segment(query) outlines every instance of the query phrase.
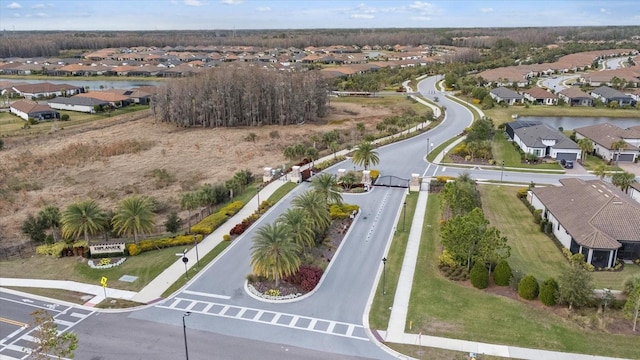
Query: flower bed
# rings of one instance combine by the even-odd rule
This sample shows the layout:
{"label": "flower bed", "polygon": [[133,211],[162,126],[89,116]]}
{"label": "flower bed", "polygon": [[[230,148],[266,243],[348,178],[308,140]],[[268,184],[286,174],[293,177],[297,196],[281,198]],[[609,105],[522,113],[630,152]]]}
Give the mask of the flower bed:
{"label": "flower bed", "polygon": [[89,259],[88,262],[89,267],[93,268],[94,269],[109,269],[120,265],[127,259],[124,257],[120,258],[104,258],[98,259],[92,260],[94,259]]}

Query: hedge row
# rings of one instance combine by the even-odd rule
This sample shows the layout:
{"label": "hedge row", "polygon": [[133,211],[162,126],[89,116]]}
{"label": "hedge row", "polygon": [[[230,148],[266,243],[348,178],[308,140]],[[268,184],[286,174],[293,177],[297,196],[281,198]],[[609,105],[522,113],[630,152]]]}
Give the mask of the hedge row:
{"label": "hedge row", "polygon": [[59,257],[61,257],[63,252],[65,249],[80,248],[86,248],[88,243],[84,240],[79,240],[72,244],[68,244],[64,242],[57,242],[52,244],[48,244],[42,245],[36,247],[36,254],[41,255],[49,255]]}
{"label": "hedge row", "polygon": [[[127,244],[127,250],[130,256],[136,256],[142,252],[176,246],[183,246],[192,245],[194,242],[194,235],[181,235],[183,236],[178,236],[158,239],[154,240],[144,240],[139,242],[139,244]],[[203,239],[203,235],[195,235],[195,239],[199,244]]]}
{"label": "hedge row", "polygon": [[229,234],[230,236],[226,238],[223,237],[223,240],[231,240],[231,236],[235,236],[240,235],[247,229],[263,214],[270,208],[273,206],[273,203],[265,200],[260,205],[260,212],[256,211],[252,214],[237,224],[230,230]]}
{"label": "hedge row", "polygon": [[211,233],[239,211],[244,205],[241,201],[236,201],[227,205],[218,211],[206,217],[202,221],[195,225],[190,228],[191,232],[196,234],[207,235]]}

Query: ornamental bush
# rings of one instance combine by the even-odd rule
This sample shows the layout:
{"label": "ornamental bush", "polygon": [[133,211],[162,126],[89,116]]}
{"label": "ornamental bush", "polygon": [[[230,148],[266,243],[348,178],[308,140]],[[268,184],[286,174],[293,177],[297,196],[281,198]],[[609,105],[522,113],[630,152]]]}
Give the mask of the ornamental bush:
{"label": "ornamental bush", "polygon": [[488,270],[485,265],[479,262],[476,262],[471,270],[470,275],[470,279],[473,286],[479,289],[483,289],[489,286],[489,275]]}
{"label": "ornamental bush", "polygon": [[552,306],[556,304],[557,293],[558,291],[558,285],[554,278],[549,278],[542,283],[539,294],[539,298],[542,303],[547,306]]}
{"label": "ornamental bush", "polygon": [[306,265],[302,265],[294,275],[285,278],[285,280],[293,284],[300,285],[304,291],[308,292],[314,289],[317,285],[322,277],[323,273],[322,269],[314,266]]}
{"label": "ornamental bush", "polygon": [[57,243],[42,245],[36,247],[36,254],[41,255],[51,255],[57,257],[61,257],[63,251],[68,246],[63,242],[55,242]]}
{"label": "ornamental bush", "polygon": [[330,215],[333,220],[339,219],[343,219],[348,218],[355,210],[356,212],[360,209],[358,205],[347,204],[343,203],[344,204],[332,204],[330,207]]}
{"label": "ornamental bush", "polygon": [[501,260],[497,265],[494,271],[494,284],[501,286],[505,286],[509,285],[509,281],[511,278],[512,272],[510,266],[506,260]]}
{"label": "ornamental bush", "polygon": [[236,214],[244,205],[241,201],[236,201],[227,205],[218,211],[208,216],[201,221],[197,224],[191,227],[191,232],[196,234],[207,235],[211,233],[230,218],[232,216]]}
{"label": "ornamental bush", "polygon": [[537,279],[532,275],[526,275],[520,282],[518,288],[518,295],[524,299],[531,300],[535,299],[538,295],[539,287]]}
{"label": "ornamental bush", "polygon": [[137,256],[141,251],[139,246],[135,244],[128,244],[127,247],[128,252],[130,256]]}

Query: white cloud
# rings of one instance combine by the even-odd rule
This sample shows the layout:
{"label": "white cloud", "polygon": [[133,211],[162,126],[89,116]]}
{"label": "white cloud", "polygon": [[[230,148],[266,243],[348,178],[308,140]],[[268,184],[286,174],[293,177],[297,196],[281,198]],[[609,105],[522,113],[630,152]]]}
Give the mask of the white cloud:
{"label": "white cloud", "polygon": [[607,10],[604,8],[600,8],[600,12],[603,13],[607,13]]}
{"label": "white cloud", "polygon": [[271,11],[271,8],[269,7],[259,7],[255,9],[259,12],[267,12]]}
{"label": "white cloud", "polygon": [[194,6],[196,7],[205,5],[205,3],[199,0],[184,0],[184,4],[188,6]]}
{"label": "white cloud", "polygon": [[13,2],[6,6],[9,9],[21,9],[22,7],[19,3],[15,2]]}
{"label": "white cloud", "polygon": [[427,2],[419,1],[414,1],[413,3],[409,5],[409,8],[417,10],[425,11],[433,9],[433,4],[431,4]]}
{"label": "white cloud", "polygon": [[27,14],[26,17],[33,18],[48,18],[50,17],[49,14],[40,12],[39,13],[31,14]]}
{"label": "white cloud", "polygon": [[416,17],[411,17],[411,20],[420,21],[430,21],[433,19],[427,16],[414,16]]}
{"label": "white cloud", "polygon": [[480,11],[484,13],[489,13],[494,11],[494,9],[492,8],[481,8]]}
{"label": "white cloud", "polygon": [[376,16],[369,14],[352,14],[350,17],[354,19],[372,19]]}
{"label": "white cloud", "polygon": [[244,0],[221,0],[221,4],[222,3],[229,5],[235,5],[240,4],[244,2]]}

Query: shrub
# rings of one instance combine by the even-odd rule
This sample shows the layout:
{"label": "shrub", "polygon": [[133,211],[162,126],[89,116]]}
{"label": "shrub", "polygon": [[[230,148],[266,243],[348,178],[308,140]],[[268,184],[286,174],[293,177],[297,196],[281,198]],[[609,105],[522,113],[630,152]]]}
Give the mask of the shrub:
{"label": "shrub", "polygon": [[520,282],[518,288],[518,295],[524,299],[531,300],[535,299],[538,295],[539,287],[537,279],[532,275],[526,275]]}
{"label": "shrub", "polygon": [[518,190],[517,193],[518,198],[522,199],[526,199],[526,198],[528,194],[528,189],[526,188],[522,188]]}
{"label": "shrub", "polygon": [[[140,248],[140,252],[151,251],[149,250],[160,249],[169,247],[191,245],[194,243],[194,235],[183,235],[174,237],[164,238],[153,240],[144,240],[139,242],[138,247]],[[201,235],[196,235],[196,241],[201,243],[203,236]]]}
{"label": "shrub", "polygon": [[449,251],[445,249],[439,257],[439,265],[442,266],[454,267],[457,265],[454,258],[453,257]]}
{"label": "shrub", "polygon": [[70,118],[71,117],[67,114],[62,114],[60,120],[63,121],[68,121]]}
{"label": "shrub", "polygon": [[553,278],[549,278],[542,283],[539,294],[539,298],[542,303],[547,306],[552,306],[556,304],[556,301],[558,289],[558,284]]}
{"label": "shrub", "polygon": [[479,262],[476,262],[471,270],[470,275],[470,279],[473,286],[479,289],[483,289],[489,286],[488,270],[485,265]]}
{"label": "shrub", "polygon": [[512,272],[510,266],[506,260],[501,260],[497,265],[494,271],[494,284],[501,286],[508,286],[512,275]]}
{"label": "shrub", "polygon": [[344,204],[332,204],[330,207],[330,215],[332,219],[343,219],[348,218],[355,210],[356,212],[359,210],[359,206],[350,204],[342,203]]}
{"label": "shrub", "polygon": [[244,204],[240,201],[236,201],[227,205],[218,211],[206,217],[202,221],[195,225],[190,228],[191,232],[196,234],[207,235],[211,233],[221,225],[228,220],[228,218],[234,215],[242,208]]}
{"label": "shrub", "polygon": [[542,210],[540,209],[536,209],[533,214],[534,216],[534,223],[536,224],[540,224],[542,220]]}
{"label": "shrub", "polygon": [[515,291],[518,291],[518,289],[520,282],[524,276],[524,275],[521,271],[512,269],[512,275],[509,281],[509,287]]}
{"label": "shrub", "polygon": [[321,268],[309,265],[302,265],[294,275],[285,278],[285,280],[293,284],[301,286],[303,290],[308,292],[312,290],[316,287],[320,280],[323,274],[323,270]]}
{"label": "shrub", "polygon": [[127,247],[128,252],[130,256],[137,256],[141,251],[139,246],[135,244],[128,244]]}
{"label": "shrub", "polygon": [[380,173],[380,171],[375,169],[371,169],[373,170],[370,170],[370,176],[372,181],[373,181],[379,177]]}
{"label": "shrub", "polygon": [[223,235],[223,241],[231,241],[231,235],[227,234]]}
{"label": "shrub", "polygon": [[62,256],[62,252],[66,249],[67,245],[63,242],[57,242],[57,243],[42,245],[36,247],[36,254],[41,255],[51,255],[56,257],[60,257]]}

